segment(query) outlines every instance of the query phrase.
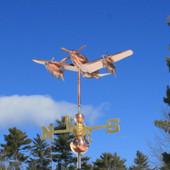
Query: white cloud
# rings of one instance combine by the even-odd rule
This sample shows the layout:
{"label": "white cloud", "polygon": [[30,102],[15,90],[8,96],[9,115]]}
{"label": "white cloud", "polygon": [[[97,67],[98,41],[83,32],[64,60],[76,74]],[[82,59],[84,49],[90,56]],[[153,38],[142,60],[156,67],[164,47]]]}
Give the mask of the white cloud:
{"label": "white cloud", "polygon": [[[11,96],[1,96],[0,99],[0,127],[3,128],[20,125],[34,125],[38,126],[47,125],[50,123],[54,123],[56,118],[60,120],[61,116],[68,115],[73,118],[74,116],[77,112],[77,108],[76,104],[70,103],[65,101],[57,102],[59,101],[54,101],[51,97],[47,96],[40,95],[22,96],[15,95]],[[90,105],[85,105],[87,106],[82,106],[81,111],[86,117],[86,121],[87,121],[91,124],[97,117],[102,115],[102,110],[108,105],[102,105],[98,107],[94,107]]]}

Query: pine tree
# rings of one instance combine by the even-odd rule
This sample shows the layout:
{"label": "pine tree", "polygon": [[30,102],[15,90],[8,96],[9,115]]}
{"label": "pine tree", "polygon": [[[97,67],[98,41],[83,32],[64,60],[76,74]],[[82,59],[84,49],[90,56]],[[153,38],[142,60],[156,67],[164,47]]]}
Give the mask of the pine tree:
{"label": "pine tree", "polygon": [[[166,120],[156,120],[154,121],[155,125],[156,126],[160,128],[166,132],[168,132],[170,135],[170,112],[167,117],[169,118]],[[169,86],[167,86],[166,97],[163,98],[164,102],[170,106],[170,91]],[[167,66],[168,64],[169,70],[170,72],[170,57],[167,57],[166,55]],[[170,22],[170,17],[169,20],[168,22]],[[170,51],[170,46],[169,49]]]}
{"label": "pine tree", "polygon": [[130,169],[135,170],[144,170],[149,168],[148,161],[148,157],[141,152],[139,151],[137,151],[136,156],[136,158],[134,160],[135,166],[134,164],[131,168],[130,166]]}
{"label": "pine tree", "polygon": [[18,169],[20,165],[28,159],[28,155],[27,155],[23,152],[30,148],[31,139],[27,138],[26,132],[23,132],[15,127],[13,128],[7,129],[9,130],[9,134],[8,135],[4,135],[4,139],[6,142],[6,144],[1,144],[2,150],[1,148],[1,152],[5,153],[5,157],[6,155],[10,160],[14,160],[13,164],[15,164],[16,168],[17,169]]}
{"label": "pine tree", "polygon": [[[53,154],[53,160],[54,162],[58,162],[58,167],[62,165],[63,166],[63,170],[64,168],[66,169],[69,164],[72,163],[72,159],[73,155],[71,150],[70,147],[70,143],[74,136],[69,134],[70,133],[65,133],[61,134],[55,135],[56,136],[53,143],[53,152],[56,154]],[[62,119],[60,120],[56,119],[57,126],[56,124],[55,130],[67,129],[66,128],[65,118],[64,116],[60,118]],[[59,167],[58,169],[60,169]]]}
{"label": "pine tree", "polygon": [[36,165],[36,159],[30,158],[27,162],[28,165],[27,170],[36,170],[37,163]]}
{"label": "pine tree", "polygon": [[90,158],[91,157],[85,156],[87,157],[82,157],[81,159],[82,163],[81,167],[83,168],[81,169],[88,170],[92,169],[92,164],[89,164],[88,162]]}
{"label": "pine tree", "polygon": [[[166,136],[169,138],[170,132],[170,113],[166,113],[165,115],[165,119],[163,120],[155,120],[154,122],[155,126],[156,126],[165,132]],[[168,153],[164,152],[163,154],[162,152],[162,159],[165,165],[162,168],[166,169],[164,168],[168,167],[169,169],[170,163],[170,158],[168,162],[168,160],[167,157],[168,159],[170,157],[170,153]],[[170,90],[169,86],[167,86],[166,97],[163,98],[164,102],[169,106],[170,106]],[[167,65],[169,68],[169,73],[170,71],[170,57],[168,57],[166,56]],[[170,15],[169,18],[167,22],[170,27]],[[169,51],[170,49],[170,44],[169,46]],[[168,144],[169,142],[169,141],[168,139]]]}
{"label": "pine tree", "polygon": [[0,153],[0,170],[2,168],[3,169],[8,168],[9,164],[8,166],[7,160],[7,157],[5,153],[1,152]]}
{"label": "pine tree", "polygon": [[94,166],[94,170],[111,170],[109,169],[115,170],[117,169],[122,170],[126,170],[126,166],[124,164],[126,161],[127,160],[123,158],[122,160],[119,156],[118,156],[116,152],[113,154],[105,152],[106,153],[102,153],[102,156],[101,154],[99,159],[95,159],[97,160],[94,162],[93,161]]}
{"label": "pine tree", "polygon": [[[170,71],[170,57],[166,56],[166,59],[167,65],[169,68],[169,73]],[[170,44],[169,46],[169,51],[170,49]]]}
{"label": "pine tree", "polygon": [[170,27],[170,16],[168,16],[168,20],[167,23]]}
{"label": "pine tree", "polygon": [[46,170],[50,169],[50,165],[51,161],[50,156],[50,148],[46,141],[42,141],[39,134],[37,134],[36,138],[33,139],[33,145],[31,149],[31,153],[33,156],[34,157],[29,159],[31,160],[28,161],[29,166],[28,169],[32,169],[36,168],[36,170],[42,170],[40,169]]}
{"label": "pine tree", "polygon": [[163,170],[169,170],[170,168],[170,154],[169,154],[165,152],[161,155],[163,155],[163,160],[165,164],[166,165],[160,168]]}
{"label": "pine tree", "polygon": [[[92,164],[88,164],[88,162],[90,158],[91,157],[85,156],[87,157],[81,157],[81,163],[82,161],[81,167],[82,169],[87,170],[91,170],[92,168]],[[72,163],[74,163],[69,166],[69,170],[76,169],[77,165],[77,157],[73,157],[72,159]]]}
{"label": "pine tree", "polygon": [[[167,98],[164,98],[164,102],[168,104],[170,107],[170,90],[168,85],[167,89],[167,93],[166,91]],[[166,59],[167,65],[169,68],[169,73],[170,71],[170,57],[166,56]],[[170,27],[170,17],[169,15],[169,20],[167,22]],[[170,44],[169,46],[169,51],[170,49]]]}

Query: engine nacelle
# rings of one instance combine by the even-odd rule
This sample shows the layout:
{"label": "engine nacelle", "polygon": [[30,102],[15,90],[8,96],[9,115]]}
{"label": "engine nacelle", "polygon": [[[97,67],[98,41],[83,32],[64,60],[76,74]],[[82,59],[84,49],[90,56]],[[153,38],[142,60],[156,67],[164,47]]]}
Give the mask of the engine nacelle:
{"label": "engine nacelle", "polygon": [[45,64],[45,66],[48,72],[52,72],[52,76],[55,76],[58,80],[60,77],[61,75],[61,77],[64,81],[64,70],[59,69],[62,67],[60,65],[52,62],[49,62]]}
{"label": "engine nacelle", "polygon": [[111,58],[106,58],[108,57],[102,59],[103,61],[103,66],[106,67],[106,72],[108,69],[110,73],[113,74],[114,72],[115,76],[117,76],[116,71],[116,67],[117,66],[113,65],[113,62]]}

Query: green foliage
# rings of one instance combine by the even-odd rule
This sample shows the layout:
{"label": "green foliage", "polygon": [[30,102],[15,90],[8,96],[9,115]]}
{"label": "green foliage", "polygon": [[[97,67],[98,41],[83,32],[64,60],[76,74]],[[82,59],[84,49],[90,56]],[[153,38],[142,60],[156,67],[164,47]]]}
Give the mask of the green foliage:
{"label": "green foliage", "polygon": [[165,152],[161,155],[163,155],[163,160],[165,164],[161,169],[162,170],[169,170],[170,168],[170,154],[169,154]]}
{"label": "green foliage", "polygon": [[[167,93],[166,91],[167,98],[164,98],[164,102],[168,104],[170,107],[170,90],[168,86],[167,87]],[[169,68],[169,73],[170,71],[170,57],[166,56],[166,59],[167,65]],[[170,27],[170,16],[168,17],[169,19],[167,22]],[[169,51],[170,49],[170,44],[169,46]]]}
{"label": "green foliage", "polygon": [[7,162],[7,159],[6,154],[2,152],[0,152],[0,169],[2,169],[9,168],[9,164],[7,164],[6,160]]}
{"label": "green foliage", "polygon": [[134,165],[131,167],[130,168],[134,170],[141,170],[148,169],[149,168],[148,161],[148,157],[141,152],[139,151],[137,151],[136,156],[136,158],[134,160],[135,165]]}
{"label": "green foliage", "polygon": [[[169,73],[170,71],[170,57],[166,56],[166,59],[167,65],[169,68]],[[169,51],[170,49],[170,44],[169,46]]]}
{"label": "green foliage", "polygon": [[40,170],[42,169],[46,170],[50,169],[50,162],[51,162],[50,158],[51,154],[51,150],[49,146],[49,144],[47,144],[47,142],[41,140],[40,136],[38,133],[36,138],[34,138],[33,143],[34,144],[31,149],[31,153],[34,158],[30,158],[29,162],[28,160],[29,168],[27,169],[37,168],[35,169]]}
{"label": "green foliage", "polygon": [[[167,133],[169,133],[166,135],[170,135],[170,112],[168,115],[168,119],[163,121],[164,120],[157,121],[156,119],[155,124],[155,125],[163,130]],[[163,154],[162,152],[163,160],[163,162],[166,164],[160,169],[165,170],[169,170],[170,168],[170,153],[168,153],[164,152]],[[167,95],[166,99],[164,96],[164,102],[168,104],[170,107],[170,91],[169,86],[167,86],[166,97]],[[169,73],[170,71],[170,57],[168,57],[166,56],[167,65],[169,68]],[[167,23],[170,27],[170,16],[168,16],[168,20]],[[169,46],[169,51],[170,49],[170,44]]]}
{"label": "green foliage", "polygon": [[[85,156],[87,157],[81,157],[81,162],[82,162],[81,166],[82,170],[85,169],[83,170],[88,170],[92,169],[92,164],[88,164],[88,162],[90,158],[91,157]],[[77,165],[76,167],[77,161],[77,157],[73,157],[72,159],[72,163],[74,163],[69,166],[69,170],[74,169],[76,169]]]}
{"label": "green foliage", "polygon": [[169,117],[167,120],[155,120],[154,122],[155,126],[156,126],[163,130],[163,131],[168,133],[169,134],[170,134],[170,114],[168,114],[168,118]]}
{"label": "green foliage", "polygon": [[168,85],[167,87],[166,96],[168,97],[164,98],[166,97],[163,98],[165,103],[169,105],[170,107],[170,90]]}
{"label": "green foliage", "polygon": [[170,16],[168,16],[168,20],[167,23],[170,27]]}
{"label": "green foliage", "polygon": [[27,161],[28,165],[27,170],[36,170],[36,165],[37,167],[36,160],[36,159],[31,158]]}
{"label": "green foliage", "polygon": [[127,167],[123,164],[126,162],[126,159],[122,158],[124,159],[122,159],[118,156],[116,152],[113,154],[105,152],[106,153],[102,153],[102,156],[101,154],[99,159],[95,159],[97,160],[94,162],[93,161],[94,166],[94,170],[102,170],[113,169],[117,168],[121,170],[125,170],[126,168]]}
{"label": "green foliage", "polygon": [[82,157],[81,161],[82,159],[82,166],[81,164],[82,169],[86,170],[90,170],[92,168],[92,164],[88,164],[88,162],[90,158],[91,157],[85,156],[87,157]]}
{"label": "green foliage", "polygon": [[[167,64],[169,68],[169,73],[170,71],[170,57],[165,56],[167,57],[166,58]],[[168,20],[167,23],[170,27],[170,16],[168,16]],[[170,44],[168,49],[170,50]]]}
{"label": "green foliage", "polygon": [[[70,143],[74,136],[69,134],[70,133],[62,133],[64,134],[54,135],[57,137],[54,139],[53,146],[53,152],[55,152],[55,154],[53,154],[53,161],[55,162],[61,162],[65,169],[68,165],[68,164],[72,163],[72,152],[70,148]],[[67,129],[66,128],[65,119],[64,115],[59,121],[58,119],[56,120],[57,126],[56,124],[55,130]]]}
{"label": "green foliage", "polygon": [[[164,131],[167,135],[168,136],[170,135],[170,113],[168,114],[167,112],[166,115],[166,119],[164,120],[155,120],[154,122],[155,126],[159,127],[160,129]],[[163,161],[165,164],[161,169],[163,170],[170,169],[170,153],[168,153],[164,152],[163,154],[162,152],[163,160]],[[169,86],[167,86],[166,97],[165,99],[165,97],[163,98],[165,103],[169,105],[167,106],[170,106],[170,91]],[[170,57],[167,57],[166,55],[166,59],[167,65],[169,68],[169,73],[170,71]],[[168,19],[167,23],[170,27],[170,16],[168,16]],[[170,44],[169,46],[169,51],[170,49]]]}
{"label": "green foliage", "polygon": [[4,135],[4,139],[6,143],[7,144],[1,144],[2,150],[1,148],[1,152],[5,154],[8,158],[9,159],[14,160],[18,167],[21,163],[26,161],[28,157],[24,152],[25,151],[30,148],[31,139],[27,138],[28,137],[25,132],[23,132],[15,127],[13,128],[7,129],[9,130],[9,134],[8,135]]}

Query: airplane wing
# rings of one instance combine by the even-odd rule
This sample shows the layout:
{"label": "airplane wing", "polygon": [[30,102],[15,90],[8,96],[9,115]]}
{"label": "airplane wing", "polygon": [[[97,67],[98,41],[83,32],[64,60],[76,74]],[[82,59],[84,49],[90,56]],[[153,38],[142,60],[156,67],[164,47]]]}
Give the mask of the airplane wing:
{"label": "airplane wing", "polygon": [[39,64],[41,64],[46,65],[44,64],[52,61],[48,60],[44,60],[38,59],[33,59],[33,61]]}
{"label": "airplane wing", "polygon": [[62,65],[64,69],[72,71],[74,71],[78,72],[78,68],[73,65],[74,64],[63,63]]}
{"label": "airplane wing", "polygon": [[[78,72],[78,68],[76,67],[72,64],[66,63],[62,63],[61,65],[64,69],[72,71],[74,71]],[[48,60],[34,59],[33,60],[33,61],[39,64],[46,65],[44,64],[50,62],[57,63],[61,63],[59,62]]]}
{"label": "airplane wing", "polygon": [[[72,64],[66,63],[62,63],[61,65],[64,69],[72,71],[77,71],[78,73],[78,68],[76,67]],[[33,61],[39,64],[41,64],[45,65],[45,63],[51,62],[59,64],[57,63],[61,63],[60,62],[48,60],[32,59],[34,60]]]}
{"label": "airplane wing", "polygon": [[[93,72],[105,67],[103,64],[103,63],[102,59],[103,61],[102,57],[101,59],[95,60],[86,64],[83,64],[83,68],[84,66],[89,72]],[[113,62],[114,63],[133,54],[133,51],[131,50],[127,50],[122,52],[121,52],[111,55],[110,55],[106,58],[111,58]]]}

